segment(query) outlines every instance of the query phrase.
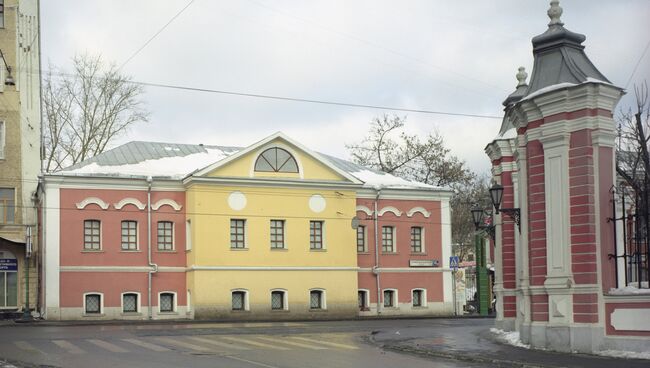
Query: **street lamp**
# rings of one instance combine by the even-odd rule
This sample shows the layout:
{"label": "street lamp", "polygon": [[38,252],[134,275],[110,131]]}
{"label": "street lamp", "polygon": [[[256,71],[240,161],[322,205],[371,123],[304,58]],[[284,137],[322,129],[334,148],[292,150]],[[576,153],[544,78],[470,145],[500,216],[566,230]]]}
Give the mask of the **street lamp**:
{"label": "street lamp", "polygon": [[485,230],[488,235],[489,235],[494,242],[495,239],[495,229],[493,224],[486,225],[483,219],[486,211],[477,204],[474,204],[471,209],[472,218],[476,231],[481,230]]}
{"label": "street lamp", "polygon": [[491,201],[495,209],[495,214],[499,214],[499,212],[502,212],[509,216],[517,224],[519,231],[521,231],[520,222],[520,208],[500,208],[503,197],[504,187],[496,183],[489,189],[490,197]]}

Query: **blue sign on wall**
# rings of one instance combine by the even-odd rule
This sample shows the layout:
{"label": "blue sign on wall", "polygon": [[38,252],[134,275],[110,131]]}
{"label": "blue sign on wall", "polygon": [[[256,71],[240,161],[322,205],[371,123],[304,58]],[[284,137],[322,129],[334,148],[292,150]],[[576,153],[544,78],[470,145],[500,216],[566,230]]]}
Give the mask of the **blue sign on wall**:
{"label": "blue sign on wall", "polygon": [[17,259],[1,259],[0,257],[0,271],[17,271]]}

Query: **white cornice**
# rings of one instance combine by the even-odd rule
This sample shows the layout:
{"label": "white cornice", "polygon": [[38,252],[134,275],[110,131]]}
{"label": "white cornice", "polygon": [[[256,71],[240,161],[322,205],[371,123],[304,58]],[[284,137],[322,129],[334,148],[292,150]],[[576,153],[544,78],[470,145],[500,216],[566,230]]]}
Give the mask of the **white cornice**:
{"label": "white cornice", "polygon": [[[110,190],[129,190],[146,191],[148,188],[148,184],[145,178],[100,177],[84,176],[71,176],[46,174],[42,177],[44,181],[45,185],[63,188],[105,189]],[[154,178],[152,184],[152,190],[157,191],[183,191],[184,189],[181,180],[159,179]]]}
{"label": "white cornice", "polygon": [[294,179],[280,179],[237,177],[228,178],[222,177],[201,177],[193,176],[185,179],[183,182],[188,189],[193,184],[222,184],[249,187],[265,186],[268,187],[299,187],[353,190],[359,188],[361,184],[342,182],[314,181]]}
{"label": "white cornice", "polygon": [[358,271],[359,267],[347,267],[343,266],[339,267],[333,266],[334,267],[318,266],[201,266],[193,265],[188,267],[188,271]]}

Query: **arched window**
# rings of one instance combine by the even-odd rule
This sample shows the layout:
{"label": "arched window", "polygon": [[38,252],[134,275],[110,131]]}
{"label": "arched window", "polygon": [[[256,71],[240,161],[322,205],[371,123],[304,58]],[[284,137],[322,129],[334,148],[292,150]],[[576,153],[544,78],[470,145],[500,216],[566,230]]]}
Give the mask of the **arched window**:
{"label": "arched window", "polygon": [[255,171],[264,172],[298,173],[298,166],[294,157],[287,151],[281,148],[273,147],[264,151],[258,157],[255,164]]}

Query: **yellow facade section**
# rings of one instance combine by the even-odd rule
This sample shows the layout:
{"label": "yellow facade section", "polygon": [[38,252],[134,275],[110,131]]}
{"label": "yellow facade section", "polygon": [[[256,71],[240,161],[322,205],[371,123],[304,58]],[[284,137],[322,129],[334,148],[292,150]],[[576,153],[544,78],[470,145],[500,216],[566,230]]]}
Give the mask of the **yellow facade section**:
{"label": "yellow facade section", "polygon": [[[269,143],[242,156],[210,172],[207,176],[212,177],[244,177],[267,178],[283,178],[330,181],[342,181],[349,182],[346,178],[310,155],[297,148],[286,145],[283,139],[279,138]],[[300,173],[254,172],[254,166],[257,158],[266,148],[277,147],[285,149],[291,153],[296,160],[300,169]]]}

